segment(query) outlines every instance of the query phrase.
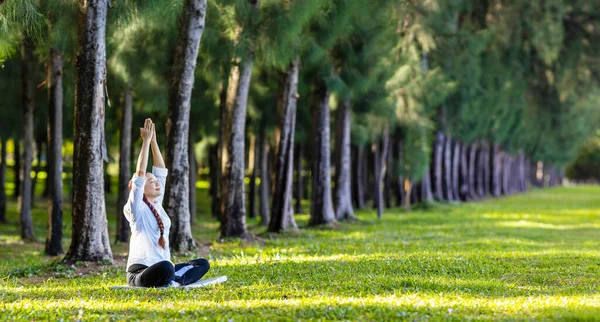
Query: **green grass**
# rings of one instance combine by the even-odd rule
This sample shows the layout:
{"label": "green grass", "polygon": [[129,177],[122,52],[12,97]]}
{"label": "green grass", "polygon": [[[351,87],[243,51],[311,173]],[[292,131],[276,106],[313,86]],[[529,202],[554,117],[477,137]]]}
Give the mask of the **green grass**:
{"label": "green grass", "polygon": [[[523,195],[458,205],[436,205],[432,209],[407,213],[397,209],[386,210],[382,220],[377,219],[374,211],[360,211],[358,223],[342,223],[338,229],[307,229],[307,214],[297,215],[297,221],[303,228],[299,236],[267,235],[264,245],[242,243],[238,241],[217,242],[218,224],[208,214],[209,201],[204,190],[198,191],[199,217],[193,231],[198,243],[210,244],[207,256],[213,265],[206,277],[228,275],[227,283],[208,288],[185,291],[174,289],[155,289],[124,291],[110,291],[107,286],[125,283],[124,260],[126,245],[113,246],[116,265],[93,265],[80,263],[71,267],[43,255],[43,243],[23,244],[19,240],[15,202],[10,203],[9,224],[0,227],[0,319],[13,320],[196,320],[457,320],[600,320],[600,298],[598,277],[600,273],[600,187],[585,186],[531,191]],[[42,239],[45,225],[45,202],[38,199],[34,215],[37,235]],[[114,240],[115,198],[111,194],[107,199],[111,236]],[[202,255],[206,249],[194,254],[178,254],[176,260]],[[252,219],[248,223],[254,234],[263,232]],[[70,231],[64,241],[65,251],[69,243]],[[64,221],[70,222],[70,214],[67,208]]]}

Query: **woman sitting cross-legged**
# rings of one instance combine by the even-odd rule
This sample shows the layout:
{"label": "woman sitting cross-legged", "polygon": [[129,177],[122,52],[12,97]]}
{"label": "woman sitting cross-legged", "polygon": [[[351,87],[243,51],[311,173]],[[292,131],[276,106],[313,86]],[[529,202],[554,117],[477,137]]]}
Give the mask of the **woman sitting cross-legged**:
{"label": "woman sitting cross-legged", "polygon": [[[198,259],[175,265],[170,261],[169,234],[171,222],[162,205],[168,171],[166,167],[157,143],[154,125],[150,119],[146,119],[144,126],[140,131],[143,143],[138,160],[136,171],[130,183],[130,195],[123,212],[129,223],[132,232],[130,240],[129,255],[127,265],[127,277],[129,286],[146,287],[157,287],[186,285],[196,282],[206,274],[210,266],[206,259]],[[146,173],[149,151],[152,150],[154,165],[151,173]]]}

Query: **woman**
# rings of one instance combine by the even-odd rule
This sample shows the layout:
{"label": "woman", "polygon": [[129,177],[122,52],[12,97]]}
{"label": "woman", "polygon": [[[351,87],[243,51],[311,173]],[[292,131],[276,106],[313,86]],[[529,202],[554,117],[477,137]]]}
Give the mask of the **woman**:
{"label": "woman", "polygon": [[[130,195],[123,211],[131,227],[131,235],[127,271],[128,285],[142,287],[155,287],[187,285],[198,281],[209,269],[209,262],[205,259],[198,259],[185,263],[175,265],[170,261],[169,236],[171,221],[162,206],[167,173],[164,161],[157,143],[154,125],[150,119],[146,119],[144,127],[139,129],[143,142],[137,164],[136,171],[130,183]],[[148,155],[151,148],[154,164],[151,174],[145,172],[148,162]]]}

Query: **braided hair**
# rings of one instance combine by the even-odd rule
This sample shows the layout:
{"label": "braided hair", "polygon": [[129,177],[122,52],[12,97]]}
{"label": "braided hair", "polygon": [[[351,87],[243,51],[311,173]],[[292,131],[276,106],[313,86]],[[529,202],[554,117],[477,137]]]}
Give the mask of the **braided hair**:
{"label": "braided hair", "polygon": [[162,247],[164,250],[166,247],[166,242],[164,236],[164,224],[162,221],[158,212],[152,205],[146,197],[147,196],[143,196],[143,200],[148,206],[154,215],[157,221],[158,226],[160,231],[160,236],[158,241],[158,245]]}

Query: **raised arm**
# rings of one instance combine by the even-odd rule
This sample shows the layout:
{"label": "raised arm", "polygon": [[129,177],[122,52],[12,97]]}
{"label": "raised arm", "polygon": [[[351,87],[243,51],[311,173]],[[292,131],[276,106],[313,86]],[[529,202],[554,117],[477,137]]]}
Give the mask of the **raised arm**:
{"label": "raised arm", "polygon": [[126,218],[132,223],[141,224],[136,213],[142,203],[143,196],[146,179],[145,174],[148,162],[148,157],[152,134],[153,136],[153,126],[151,121],[147,118],[143,128],[140,128],[140,134],[143,140],[142,148],[139,155],[135,173],[130,184],[130,192],[128,201],[125,205],[123,211]]}
{"label": "raised arm", "polygon": [[145,122],[144,127],[140,129],[140,134],[143,140],[142,148],[139,155],[136,170],[136,175],[139,177],[144,177],[147,168],[148,162],[148,156],[151,143],[154,139],[152,139],[154,131],[154,125],[150,119],[146,119]]}
{"label": "raised arm", "polygon": [[166,168],[166,166],[158,144],[157,141],[155,129],[154,125],[153,123],[152,130],[153,128],[153,133],[151,142],[151,146],[154,166],[161,168]]}

